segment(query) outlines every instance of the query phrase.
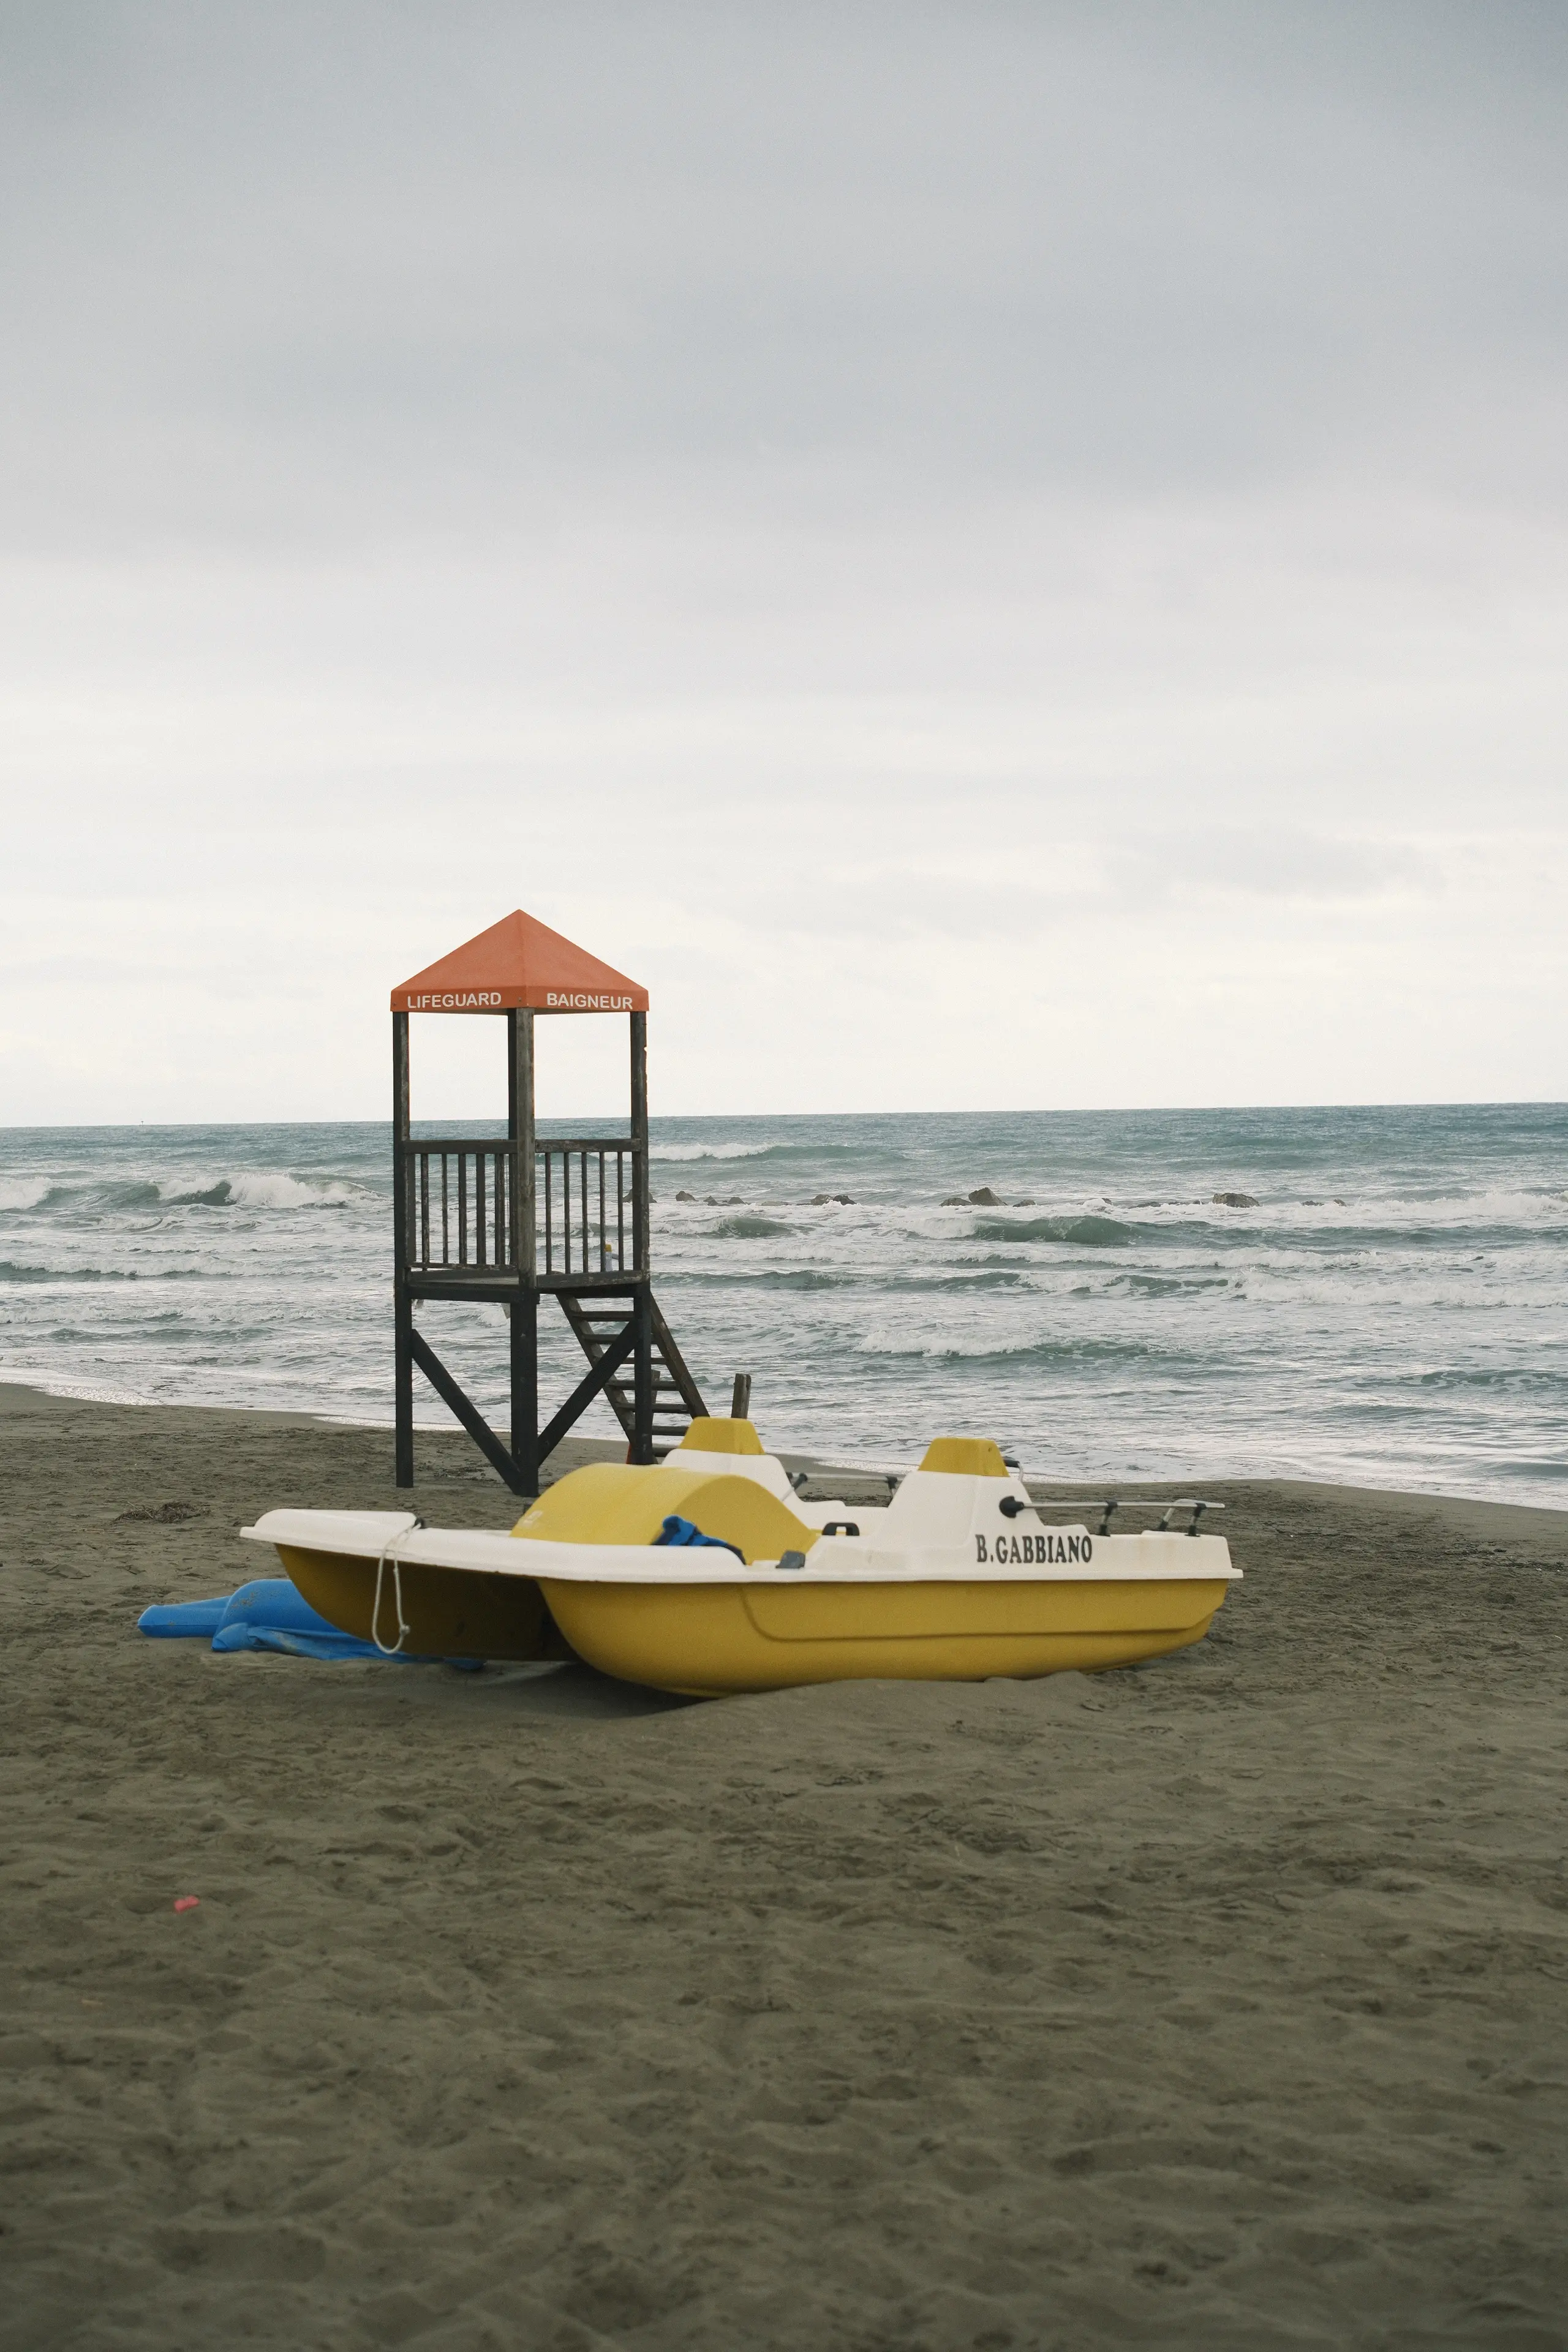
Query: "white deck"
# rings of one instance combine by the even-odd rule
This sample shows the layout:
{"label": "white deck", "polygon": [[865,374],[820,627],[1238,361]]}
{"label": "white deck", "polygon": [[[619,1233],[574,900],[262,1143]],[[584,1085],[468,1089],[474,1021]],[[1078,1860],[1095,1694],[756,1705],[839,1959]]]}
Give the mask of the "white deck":
{"label": "white deck", "polygon": [[[798,1569],[783,1570],[775,1560],[745,1565],[728,1550],[707,1547],[619,1546],[539,1541],[490,1531],[421,1528],[411,1514],[280,1509],[267,1513],[240,1533],[247,1540],[317,1552],[498,1575],[581,1582],[677,1585],[945,1582],[994,1583],[1240,1580],[1223,1538],[1161,1532],[1092,1537],[1085,1527],[1044,1523],[1026,1511],[1011,1522],[998,1517],[985,1530],[988,1555],[1005,1542],[1009,1557],[977,1561],[973,1537],[935,1544],[892,1544],[899,1511],[860,1509],[852,1514],[865,1531],[858,1537],[819,1537]],[[1043,1537],[1078,1539],[1078,1559],[1012,1559],[1010,1548],[1026,1536],[1037,1551]]]}

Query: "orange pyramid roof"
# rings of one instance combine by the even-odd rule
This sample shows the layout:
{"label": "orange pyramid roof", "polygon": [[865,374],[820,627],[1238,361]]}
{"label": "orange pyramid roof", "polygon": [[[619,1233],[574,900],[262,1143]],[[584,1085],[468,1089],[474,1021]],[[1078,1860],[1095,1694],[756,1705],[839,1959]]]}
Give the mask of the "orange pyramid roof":
{"label": "orange pyramid roof", "polygon": [[646,1013],[649,1000],[644,989],[520,908],[391,991],[391,1009],[395,1012],[491,1013],[518,1006],[550,1013]]}

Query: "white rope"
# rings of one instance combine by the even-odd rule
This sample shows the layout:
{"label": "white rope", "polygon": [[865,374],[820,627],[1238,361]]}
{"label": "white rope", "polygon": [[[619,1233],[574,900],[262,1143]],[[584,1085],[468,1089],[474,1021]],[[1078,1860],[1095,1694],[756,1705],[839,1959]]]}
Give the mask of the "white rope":
{"label": "white rope", "polygon": [[[401,1591],[400,1564],[394,1548],[401,1539],[423,1528],[424,1521],[416,1518],[411,1527],[395,1531],[384,1543],[378,1559],[371,1622],[371,1637],[375,1647],[384,1656],[392,1657],[400,1654],[411,1629],[404,1619]],[[394,1601],[398,1630],[396,1641],[390,1648],[382,1642],[378,1633],[384,1575],[390,1556],[393,1570]]]}

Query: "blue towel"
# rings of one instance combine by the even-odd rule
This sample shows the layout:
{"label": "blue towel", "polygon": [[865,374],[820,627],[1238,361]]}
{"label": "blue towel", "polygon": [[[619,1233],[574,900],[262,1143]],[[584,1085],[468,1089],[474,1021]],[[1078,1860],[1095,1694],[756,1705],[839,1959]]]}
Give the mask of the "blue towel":
{"label": "blue towel", "polygon": [[372,1643],[342,1632],[323,1622],[320,1631],[284,1627],[254,1621],[238,1620],[221,1626],[211,1644],[215,1653],[225,1654],[245,1651],[267,1651],[326,1660],[370,1658],[383,1654]]}
{"label": "blue towel", "polygon": [[653,1546],[690,1546],[723,1549],[743,1562],[743,1555],[736,1546],[703,1533],[691,1522],[674,1514],[664,1518],[661,1534],[652,1539]]}

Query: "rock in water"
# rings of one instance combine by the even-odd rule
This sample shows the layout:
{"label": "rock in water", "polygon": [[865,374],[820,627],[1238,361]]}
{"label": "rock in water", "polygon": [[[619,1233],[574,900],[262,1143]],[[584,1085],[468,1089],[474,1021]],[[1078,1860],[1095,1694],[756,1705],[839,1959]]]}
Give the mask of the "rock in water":
{"label": "rock in water", "polygon": [[1259,1206],[1258,1202],[1252,1196],[1241,1192],[1217,1192],[1212,1195],[1212,1202],[1237,1209],[1247,1209]]}

